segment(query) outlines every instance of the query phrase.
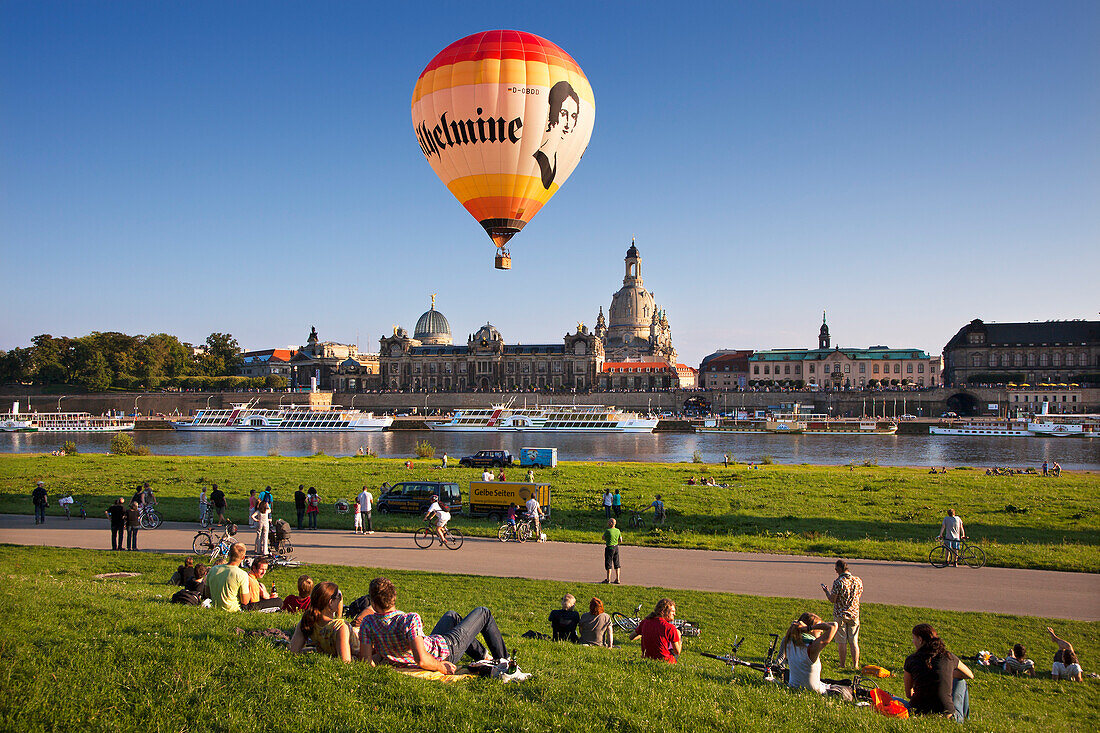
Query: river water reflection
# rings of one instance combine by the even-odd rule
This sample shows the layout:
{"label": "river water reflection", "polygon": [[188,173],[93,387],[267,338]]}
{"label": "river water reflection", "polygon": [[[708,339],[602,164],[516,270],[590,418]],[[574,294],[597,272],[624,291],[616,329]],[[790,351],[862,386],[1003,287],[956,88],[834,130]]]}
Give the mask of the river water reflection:
{"label": "river water reflection", "polygon": [[[777,463],[841,464],[874,460],[878,465],[949,466],[1037,466],[1044,461],[1057,461],[1066,469],[1100,469],[1100,439],[897,435],[893,436],[853,436],[671,433],[598,435],[530,433],[443,433],[424,431],[322,434],[264,433],[202,433],[153,430],[133,432],[135,440],[158,455],[258,456],[275,453],[285,456],[307,456],[321,451],[332,456],[351,455],[361,446],[383,457],[412,457],[417,440],[427,440],[435,446],[438,457],[446,451],[453,459],[483,448],[504,448],[516,455],[522,446],[557,446],[560,460],[588,460],[673,462],[690,461],[697,450],[705,462],[721,462],[725,453],[740,461],[758,461],[767,454]],[[111,435],[77,434],[16,433],[0,435],[0,453],[50,452],[70,438],[85,452],[106,452]]]}

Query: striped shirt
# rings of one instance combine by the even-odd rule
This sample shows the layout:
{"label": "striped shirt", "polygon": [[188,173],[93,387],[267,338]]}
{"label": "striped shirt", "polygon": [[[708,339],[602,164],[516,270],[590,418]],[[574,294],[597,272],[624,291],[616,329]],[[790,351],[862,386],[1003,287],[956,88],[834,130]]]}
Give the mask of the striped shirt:
{"label": "striped shirt", "polygon": [[375,650],[391,664],[402,666],[417,666],[412,650],[414,637],[423,637],[424,646],[429,655],[439,660],[447,660],[450,655],[450,648],[446,638],[438,635],[424,635],[422,619],[418,613],[404,613],[394,610],[384,614],[372,614],[363,618],[360,628],[360,641],[364,644],[369,642]]}

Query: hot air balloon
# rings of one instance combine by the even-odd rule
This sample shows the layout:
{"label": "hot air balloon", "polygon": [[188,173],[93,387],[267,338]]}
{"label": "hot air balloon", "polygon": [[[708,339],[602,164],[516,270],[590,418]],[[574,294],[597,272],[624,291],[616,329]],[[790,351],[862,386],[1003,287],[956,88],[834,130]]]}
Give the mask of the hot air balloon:
{"label": "hot air balloon", "polygon": [[496,269],[510,269],[511,259],[506,243],[521,230],[555,193],[577,166],[590,140],[594,124],[594,93],[576,61],[554,43],[529,33],[509,30],[494,30],[474,34],[450,44],[429,63],[416,82],[411,107],[413,126],[424,157],[449,190],[483,227],[496,246]]}

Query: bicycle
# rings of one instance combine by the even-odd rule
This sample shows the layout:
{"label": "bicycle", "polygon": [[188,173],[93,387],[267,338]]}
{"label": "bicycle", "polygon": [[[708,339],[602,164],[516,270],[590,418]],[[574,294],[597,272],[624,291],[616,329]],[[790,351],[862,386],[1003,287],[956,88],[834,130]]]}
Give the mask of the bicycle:
{"label": "bicycle", "polygon": [[[634,616],[630,617],[618,612],[613,612],[611,615],[612,622],[620,629],[628,633],[632,633],[642,621],[641,612],[642,604],[638,604],[634,610]],[[671,622],[671,625],[678,629],[683,636],[692,637],[699,637],[701,634],[700,624],[696,622],[686,620],[676,619]]]}
{"label": "bicycle", "polygon": [[149,530],[158,528],[161,524],[162,520],[155,510],[153,506],[145,505],[140,509],[140,528]]}
{"label": "bicycle", "polygon": [[[722,655],[706,652],[701,652],[702,656],[718,660],[730,666],[732,672],[739,665],[763,673],[765,681],[786,681],[787,665],[777,662],[777,649],[780,638],[779,634],[765,634],[771,638],[771,643],[763,662],[757,662],[744,659],[737,656],[737,652],[747,637],[743,636],[738,640],[736,635],[729,654]],[[777,679],[776,673],[780,673]]]}
{"label": "bicycle", "polygon": [[[439,539],[432,526],[425,526],[418,529],[414,532],[414,541],[416,545],[422,549],[426,549],[432,546]],[[456,550],[460,548],[464,541],[464,536],[459,530],[444,526],[443,531],[444,545],[447,549]]]}
{"label": "bicycle", "polygon": [[[193,552],[197,555],[209,555],[226,535],[234,535],[236,532],[236,525],[232,525],[212,527],[198,531],[193,539]],[[221,534],[215,539],[215,535],[220,529]]]}
{"label": "bicycle", "polygon": [[342,499],[334,502],[334,509],[336,513],[341,515],[349,513],[351,509],[352,503],[347,500]]}
{"label": "bicycle", "polygon": [[956,564],[961,561],[967,566],[974,569],[982,568],[986,562],[986,555],[982,548],[969,542],[967,538],[963,538],[957,550],[948,547],[949,540],[943,540],[929,551],[928,561],[934,568],[944,568],[951,564],[952,553],[956,554]]}
{"label": "bicycle", "polygon": [[199,523],[201,528],[210,528],[213,524],[215,513],[211,505],[208,503],[205,504],[203,509],[200,513]]}
{"label": "bicycle", "polygon": [[75,499],[70,493],[60,499],[59,504],[64,513],[67,520],[71,518],[71,514],[75,512],[80,519],[87,519],[87,513],[84,504],[80,501]]}
{"label": "bicycle", "polygon": [[498,529],[497,537],[500,542],[514,541],[522,543],[530,539],[532,530],[529,524],[525,522],[517,521],[514,525],[509,522],[502,523]]}

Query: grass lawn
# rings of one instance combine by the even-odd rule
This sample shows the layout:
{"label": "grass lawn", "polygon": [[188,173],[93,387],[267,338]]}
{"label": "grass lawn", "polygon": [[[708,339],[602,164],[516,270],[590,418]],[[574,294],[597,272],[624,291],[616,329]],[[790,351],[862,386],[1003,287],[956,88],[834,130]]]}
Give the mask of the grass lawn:
{"label": "grass lawn", "polygon": [[[620,488],[626,508],[647,506],[657,492],[663,495],[670,512],[666,528],[625,529],[631,544],[914,561],[925,560],[946,509],[953,506],[964,520],[969,536],[983,543],[990,565],[1100,573],[1100,473],[1076,472],[1058,478],[985,476],[982,471],[959,469],[933,476],[921,469],[885,467],[745,466],[682,464],[571,462],[536,473],[536,480],[553,484],[553,516],[548,530],[555,540],[598,542],[604,523],[600,497],[605,487]],[[45,480],[52,499],[51,513],[58,513],[56,498],[69,490],[84,501],[90,514],[98,516],[115,496],[129,496],[145,479],[153,486],[166,519],[194,520],[201,487],[216,481],[230,497],[230,518],[245,520],[249,489],[272,485],[276,500],[275,516],[293,520],[292,493],[299,483],[317,488],[324,502],[319,524],[329,527],[351,526],[351,516],[335,514],[332,504],[339,499],[352,500],[364,484],[375,489],[384,481],[445,479],[461,484],[466,498],[469,481],[480,478],[479,469],[437,469],[438,461],[415,460],[413,470],[404,469],[402,460],[344,457],[127,457],[96,455],[69,456],[0,454],[0,512],[31,514],[30,494],[36,480]],[[411,530],[420,525],[416,517],[383,517],[375,515],[380,529]],[[473,534],[494,535],[497,528],[485,520],[455,520],[455,525]],[[690,476],[712,478],[729,488],[686,485]],[[513,468],[508,476],[520,480],[525,472]]]}
{"label": "grass lawn", "polygon": [[[647,731],[746,730],[958,730],[943,719],[889,720],[869,710],[764,683],[756,673],[742,669],[732,676],[725,666],[698,653],[727,649],[735,632],[781,631],[800,611],[830,612],[826,603],[695,592],[391,571],[401,609],[419,611],[429,625],[449,607],[464,612],[481,603],[493,608],[508,644],[533,679],[518,685],[477,679],[449,685],[412,679],[385,668],[343,664],[319,655],[293,657],[264,640],[236,635],[233,629],[292,628],[296,618],[282,614],[230,614],[167,604],[173,588],[163,583],[181,559],[168,556],[5,546],[0,550],[0,612],[5,620],[0,650],[3,663],[0,730],[84,730],[245,731],[249,730],[492,731],[579,730]],[[910,647],[909,628],[920,621],[934,623],[952,650],[965,656],[983,648],[1003,655],[1011,643],[1020,640],[1047,675],[1054,648],[1042,629],[1049,624],[1075,644],[1087,672],[1100,660],[1100,624],[863,605],[863,659],[899,672]],[[548,631],[547,614],[567,590],[584,603],[597,593],[611,610],[630,611],[639,601],[649,607],[664,594],[675,598],[680,616],[701,622],[704,636],[687,640],[679,666],[641,660],[637,644],[621,638],[623,649],[609,650],[521,639],[525,630]],[[972,716],[966,728],[985,731],[1021,730],[1078,731],[1100,729],[1100,683],[1013,678],[979,668],[971,685]],[[317,580],[335,580],[349,599],[364,592],[375,570],[314,565],[304,570]],[[300,570],[280,569],[269,576],[283,589],[291,588]],[[834,647],[824,653],[824,677],[841,677]],[[767,643],[762,635],[744,643],[745,656],[762,657]],[[141,578],[95,581],[94,573],[140,571]],[[881,679],[880,686],[900,695],[901,678]]]}

